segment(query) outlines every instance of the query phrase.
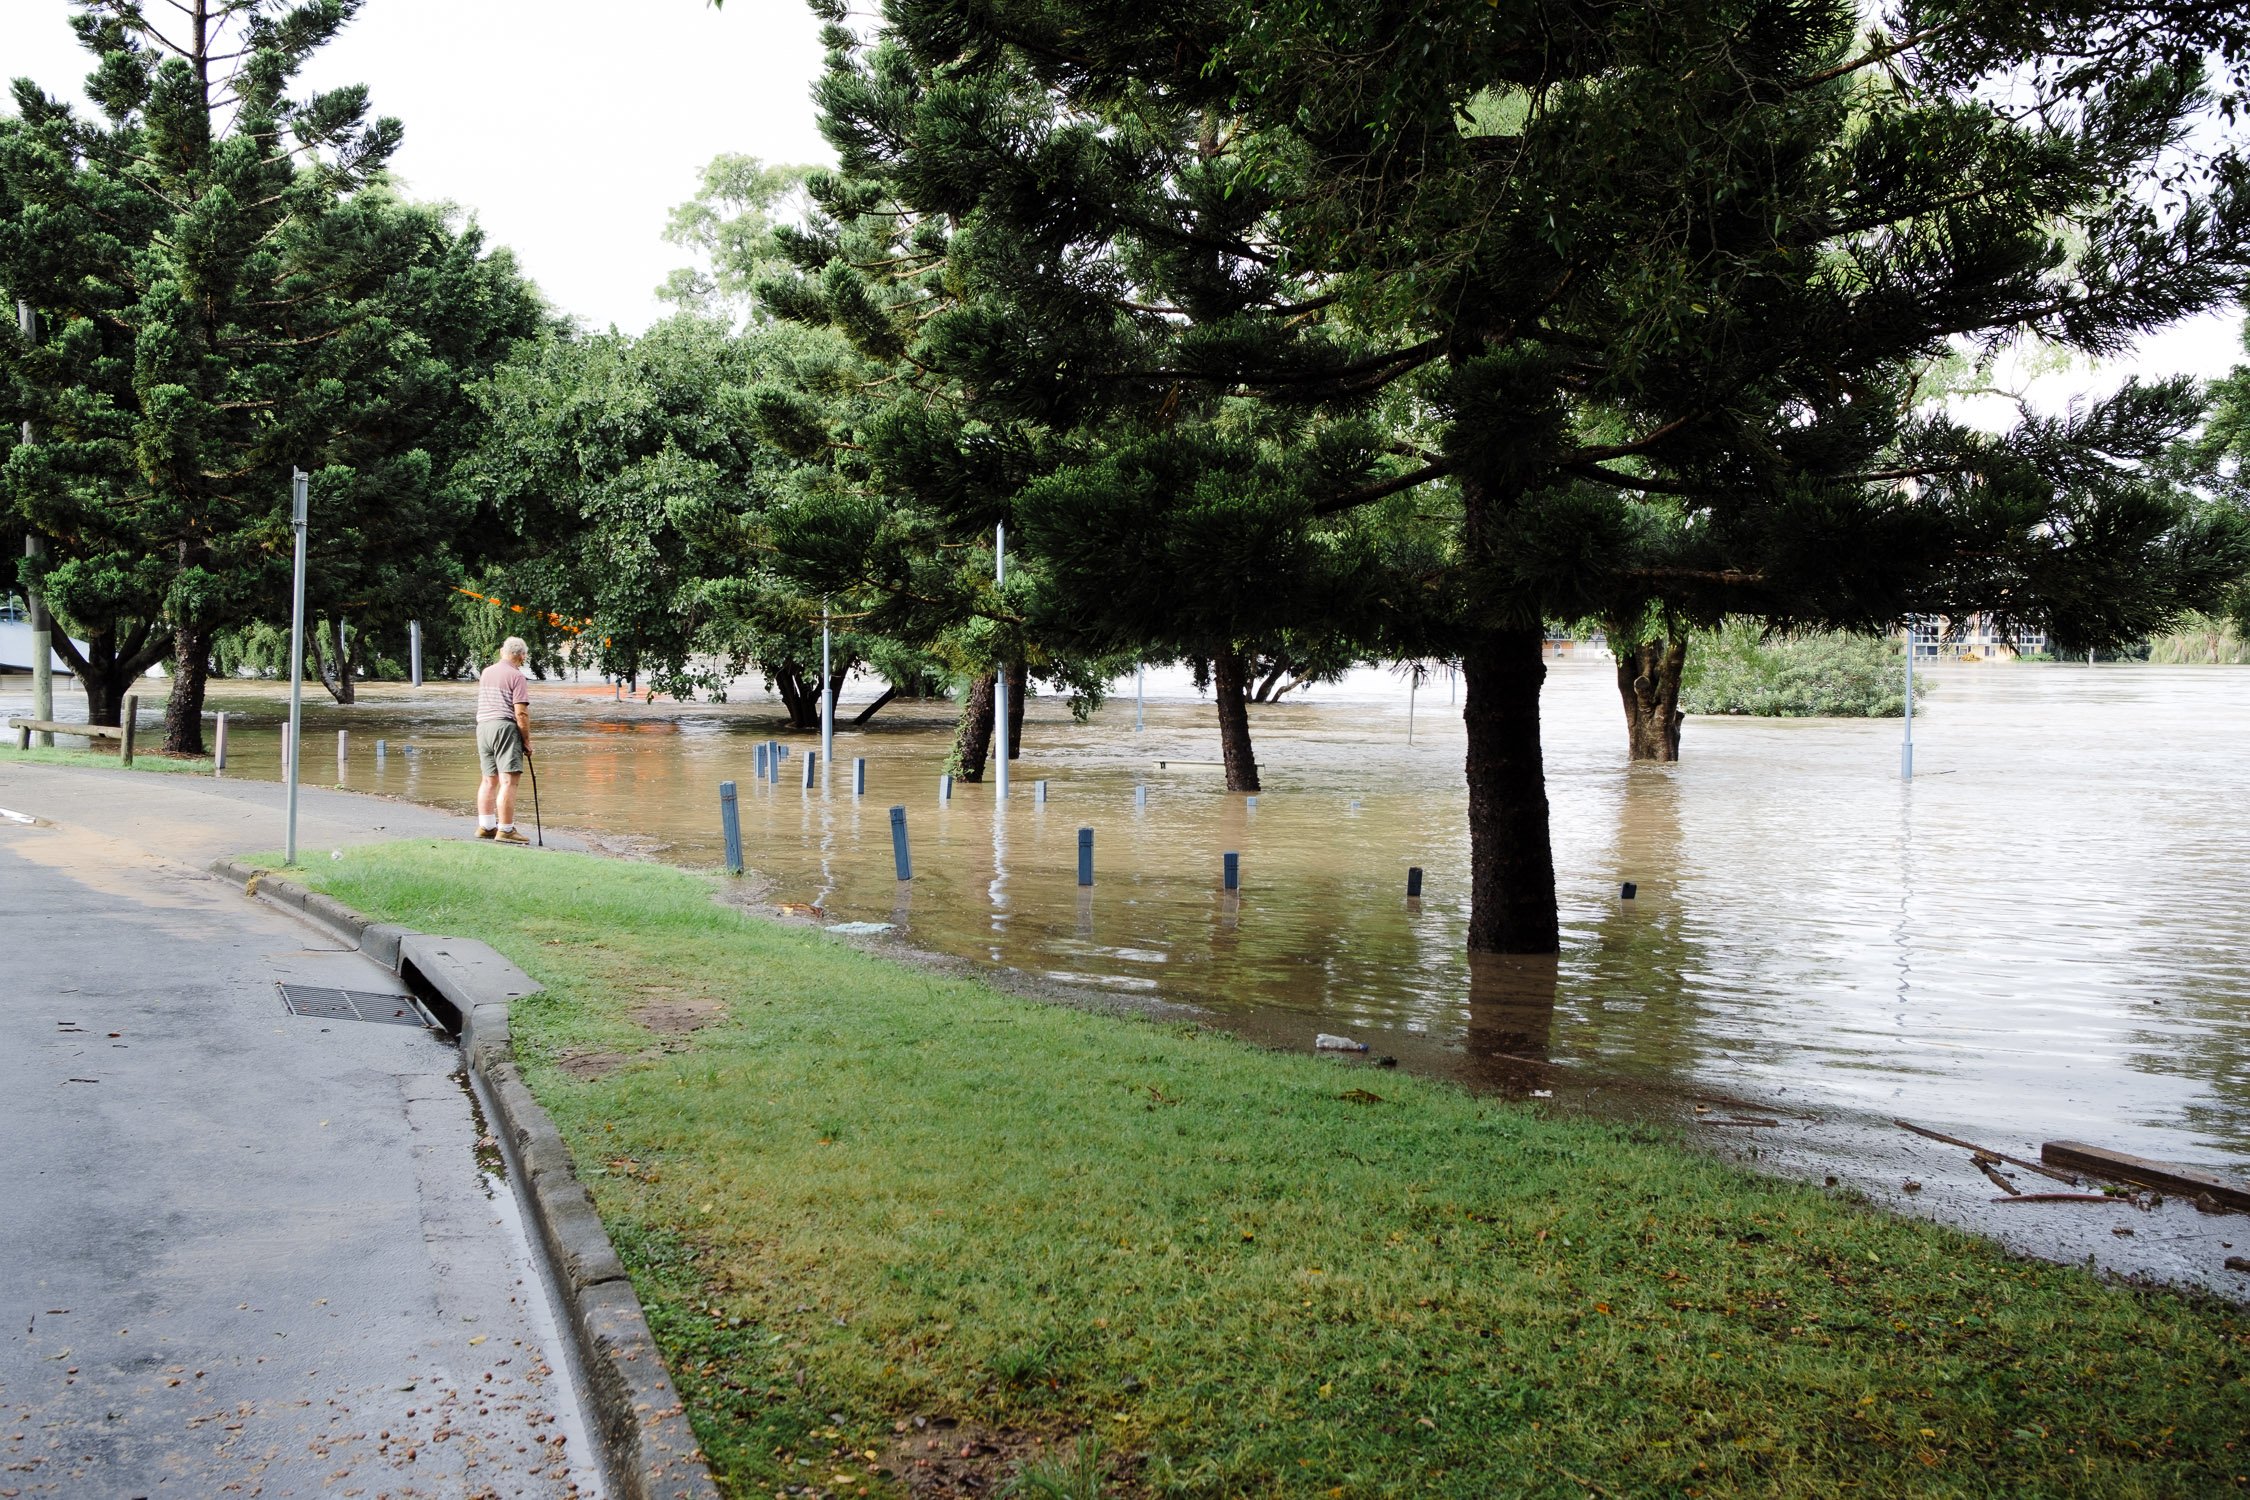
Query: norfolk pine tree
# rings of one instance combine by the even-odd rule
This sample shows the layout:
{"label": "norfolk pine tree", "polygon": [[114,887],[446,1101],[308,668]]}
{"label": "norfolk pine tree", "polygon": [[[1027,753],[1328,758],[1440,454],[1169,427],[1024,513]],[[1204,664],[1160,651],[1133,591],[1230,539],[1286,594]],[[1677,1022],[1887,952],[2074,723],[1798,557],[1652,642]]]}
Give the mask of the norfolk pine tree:
{"label": "norfolk pine tree", "polygon": [[413,408],[455,320],[499,337],[521,310],[503,266],[465,290],[514,305],[484,312],[427,296],[455,246],[419,212],[365,189],[399,142],[397,121],[368,121],[365,90],[352,86],[291,98],[288,89],[306,61],[357,13],[357,0],[220,0],[156,22],[130,0],[77,0],[73,24],[97,65],[87,87],[101,118],[88,119],[23,82],[0,144],[0,184],[12,211],[0,229],[0,276],[39,308],[46,339],[36,350],[11,352],[12,382],[44,440],[9,457],[9,502],[56,545],[54,592],[65,613],[84,626],[114,609],[115,640],[161,616],[172,646],[166,748],[200,751],[202,698],[214,630],[269,610],[287,587],[289,471],[296,465],[316,472],[315,529],[329,503],[406,505],[397,487],[438,485],[443,464]]}
{"label": "norfolk pine tree", "polygon": [[[1350,362],[1350,340],[1276,268],[1280,251],[1262,238],[1268,195],[1211,109],[1070,110],[1022,71],[1003,66],[958,75],[888,38],[865,50],[831,12],[829,70],[817,94],[842,171],[813,181],[827,214],[820,232],[793,243],[806,278],[820,277],[820,313],[843,321],[832,304],[911,309],[911,320],[882,324],[883,351],[947,394],[956,424],[890,423],[880,455],[890,474],[936,480],[912,486],[959,542],[1005,517],[1037,583],[1018,595],[1034,633],[1088,655],[1208,663],[1229,788],[1259,788],[1248,720],[1252,665],[1286,642],[1303,657],[1350,659],[1370,640],[1393,558],[1384,508],[1398,464],[1386,424],[1341,402],[1325,371]],[[1250,397],[1226,390],[1222,373],[1245,364],[1308,370],[1306,390]],[[972,490],[950,482],[976,467],[939,453],[978,445],[1038,458]],[[1085,275],[1058,278],[1052,268],[1084,257]]]}
{"label": "norfolk pine tree", "polygon": [[[2240,517],[2185,511],[2170,493],[2110,471],[2136,424],[2172,422],[2182,391],[2133,387],[2097,411],[1988,440],[1916,409],[1910,373],[1958,339],[1998,343],[2025,332],[2094,353],[2237,293],[2245,266],[2242,167],[2223,149],[2190,158],[2188,126],[2211,111],[2204,55],[2244,56],[2245,17],[2229,7],[1985,6],[1906,12],[1862,38],[1851,7],[1825,4],[1570,6],[1310,0],[1288,6],[898,1],[891,26],[930,65],[958,74],[1024,67],[1088,111],[1148,98],[1233,113],[1276,184],[1276,234],[1295,267],[1394,338],[1378,381],[1434,372],[1447,422],[1425,473],[1460,486],[1457,642],[1465,671],[1474,950],[1550,953],[1558,933],[1539,730],[1543,619],[1633,615],[1661,603],[1694,615],[1745,612],[1788,623],[1880,629],[1907,612],[1993,611],[2074,645],[2101,643],[2200,596],[2241,566]],[[1647,526],[1635,495],[1669,496],[1679,524]],[[1287,368],[1230,372],[1236,387],[1303,382]]]}

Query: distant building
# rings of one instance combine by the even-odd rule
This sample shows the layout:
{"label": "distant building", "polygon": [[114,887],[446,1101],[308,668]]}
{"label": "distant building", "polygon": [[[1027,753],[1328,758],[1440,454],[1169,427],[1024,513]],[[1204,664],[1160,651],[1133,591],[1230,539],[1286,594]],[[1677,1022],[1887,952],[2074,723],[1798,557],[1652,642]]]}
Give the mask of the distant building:
{"label": "distant building", "polygon": [[1988,616],[1978,613],[1955,622],[1941,616],[1913,617],[1909,629],[1914,653],[1917,661],[1976,660],[2002,660],[2049,652],[2049,639],[2042,630],[2000,630]]}

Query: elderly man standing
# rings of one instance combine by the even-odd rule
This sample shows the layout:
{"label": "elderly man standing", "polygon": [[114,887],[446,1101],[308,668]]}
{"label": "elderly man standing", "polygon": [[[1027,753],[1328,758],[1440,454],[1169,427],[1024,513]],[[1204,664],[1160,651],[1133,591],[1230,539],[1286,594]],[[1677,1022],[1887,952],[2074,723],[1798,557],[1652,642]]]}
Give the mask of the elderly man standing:
{"label": "elderly man standing", "polygon": [[478,838],[510,844],[530,843],[517,829],[513,820],[517,788],[529,753],[528,679],[524,670],[529,648],[523,638],[511,637],[503,643],[495,663],[481,672],[476,714],[476,741],[481,778],[477,798]]}

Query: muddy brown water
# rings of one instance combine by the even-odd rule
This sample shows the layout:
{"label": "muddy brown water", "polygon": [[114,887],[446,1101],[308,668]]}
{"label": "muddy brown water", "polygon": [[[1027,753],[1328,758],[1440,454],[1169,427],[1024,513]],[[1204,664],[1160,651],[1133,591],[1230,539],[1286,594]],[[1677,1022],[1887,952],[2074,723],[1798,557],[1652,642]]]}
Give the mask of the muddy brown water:
{"label": "muddy brown water", "polygon": [[[777,901],[812,904],[826,923],[889,923],[899,941],[1046,980],[1182,1004],[1268,1044],[1307,1049],[1317,1032],[1347,1034],[1415,1072],[1688,1126],[1718,1149],[1993,1233],[2021,1247],[2250,1295],[2250,1278],[2220,1268],[2226,1255],[2250,1253],[2250,1218],[2100,1205],[2005,1205],[1966,1154],[1895,1130],[1898,1117],[2022,1155],[2059,1136],[2240,1173],[2250,1166],[2250,913],[2243,797],[2250,751],[2250,669],[1983,665],[1944,668],[1916,721],[1917,777],[1898,779],[1898,721],[1691,720],[1678,767],[1627,766],[1614,680],[1604,659],[1557,661],[1545,691],[1547,757],[1565,949],[1553,965],[1467,962],[1462,727],[1442,674],[1415,693],[1412,744],[1403,679],[1372,671],[1253,716],[1264,787],[1255,802],[1223,790],[1210,708],[1183,679],[1151,676],[1145,728],[1135,731],[1131,683],[1086,725],[1053,698],[1034,698],[1010,798],[997,815],[991,784],[937,793],[952,726],[948,704],[892,704],[865,730],[837,734],[838,766],[804,791],[799,768],[818,735],[785,731],[772,698],[745,682],[727,705],[620,703],[594,684],[534,685],[544,818],[690,866],[719,862],[719,781],[737,781],[747,857]],[[348,710],[309,695],[307,778],[467,810],[475,782],[467,683],[413,690],[380,684]],[[275,777],[283,694],[269,684],[220,684],[211,705],[233,715],[230,776]],[[892,874],[889,808],[907,808],[915,879],[903,890]],[[753,779],[754,744],[772,737],[791,746],[779,786]],[[1095,830],[1096,885],[1074,883],[1080,828]],[[1241,854],[1240,897],[1221,892],[1221,858]],[[867,795],[851,795],[854,756],[867,758]],[[1419,904],[1404,895],[1410,865],[1427,872]],[[20,713],[21,678],[0,689],[0,704]],[[337,728],[351,730],[349,759],[335,764]],[[839,721],[873,694],[855,683]]]}

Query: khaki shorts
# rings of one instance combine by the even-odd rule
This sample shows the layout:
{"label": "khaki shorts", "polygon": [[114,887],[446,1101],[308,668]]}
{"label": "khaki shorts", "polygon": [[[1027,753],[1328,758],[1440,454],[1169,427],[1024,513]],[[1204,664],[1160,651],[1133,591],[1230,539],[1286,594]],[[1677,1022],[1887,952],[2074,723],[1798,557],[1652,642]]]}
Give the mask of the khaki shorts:
{"label": "khaki shorts", "polygon": [[480,773],[486,776],[498,774],[521,774],[524,769],[524,749],[519,727],[511,720],[485,720],[478,723],[475,730]]}

